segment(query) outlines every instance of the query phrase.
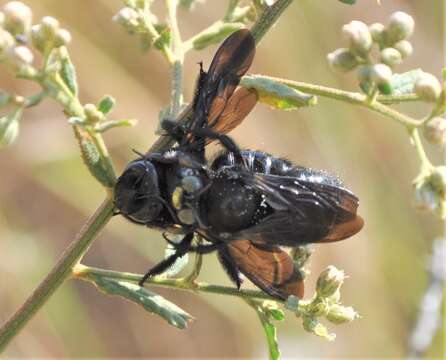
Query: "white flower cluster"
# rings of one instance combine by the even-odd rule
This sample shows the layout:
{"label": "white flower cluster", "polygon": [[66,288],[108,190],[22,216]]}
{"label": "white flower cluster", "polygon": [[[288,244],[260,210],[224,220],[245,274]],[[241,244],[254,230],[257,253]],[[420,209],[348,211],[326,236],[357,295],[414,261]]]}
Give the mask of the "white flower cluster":
{"label": "white flower cluster", "polygon": [[[409,15],[400,11],[392,14],[389,19],[387,26],[380,23],[375,23],[369,26],[360,21],[353,21],[343,26],[343,33],[349,45],[348,48],[340,48],[331,53],[327,56],[329,63],[334,69],[345,72],[358,68],[358,76],[360,83],[362,89],[367,92],[372,84],[376,84],[381,92],[388,93],[391,91],[389,83],[392,76],[392,69],[403,61],[404,59],[412,54],[413,50],[411,43],[407,40],[413,33],[415,25],[413,18]],[[374,44],[379,48],[379,59],[375,61],[371,58]]]}
{"label": "white flower cluster", "polygon": [[32,26],[33,15],[31,9],[20,1],[12,1],[5,4],[0,12],[0,61],[12,67],[14,70],[19,71],[33,63],[34,56],[32,51],[28,45],[30,40],[33,46],[44,55],[53,48],[67,45],[71,40],[71,36],[68,31],[59,27],[59,22],[55,19],[51,17],[44,17],[39,24]]}

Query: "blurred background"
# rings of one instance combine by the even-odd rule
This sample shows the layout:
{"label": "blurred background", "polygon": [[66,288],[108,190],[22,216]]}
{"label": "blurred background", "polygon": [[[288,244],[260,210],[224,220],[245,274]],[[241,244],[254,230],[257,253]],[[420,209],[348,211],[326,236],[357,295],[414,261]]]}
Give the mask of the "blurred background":
{"label": "blurred background", "polygon": [[[242,147],[269,151],[302,165],[329,170],[339,175],[360,198],[359,212],[365,220],[365,227],[357,236],[338,243],[316,246],[310,265],[311,274],[306,283],[307,293],[312,295],[316,277],[329,263],[345,270],[348,277],[342,292],[343,302],[357,309],[363,318],[346,325],[328,327],[337,334],[336,341],[331,343],[305,332],[299,319],[290,316],[278,326],[279,343],[284,358],[399,358],[405,355],[407,339],[416,319],[418,304],[427,284],[426,265],[434,238],[442,233],[442,224],[428,214],[417,213],[413,208],[411,182],[418,173],[419,161],[403,127],[363,108],[320,98],[318,106],[293,112],[282,112],[259,105],[232,135]],[[30,358],[69,357],[266,358],[268,351],[261,326],[254,311],[239,299],[215,295],[195,294],[158,288],[152,288],[196,317],[187,330],[179,330],[122,299],[105,296],[88,283],[70,281],[63,285],[5,352],[4,356]],[[0,323],[9,317],[50,269],[85,221],[103,200],[105,193],[82,163],[74,136],[58,104],[47,99],[42,105],[25,111],[18,142],[0,152]],[[82,103],[95,103],[106,94],[114,95],[118,104],[110,118],[135,118],[140,120],[136,127],[110,131],[104,136],[119,173],[133,157],[132,148],[144,151],[154,142],[159,110],[169,102],[170,70],[159,52],[140,53],[137,41],[110,19],[123,6],[120,0],[27,0],[37,20],[47,14],[55,17],[74,35],[69,50],[77,69]],[[364,0],[351,7],[336,1],[299,0],[294,2],[260,44],[251,72],[357,91],[355,75],[337,75],[327,67],[326,54],[345,45],[341,36],[341,26],[351,21],[385,22],[392,12],[402,10],[414,16],[417,30],[411,40],[415,53],[397,69],[401,72],[419,67],[438,76],[443,65],[443,0],[400,0],[386,1]],[[130,223],[120,217],[114,217],[84,259],[85,264],[117,270],[142,273],[163,257],[165,245],[160,233]],[[181,31],[185,40],[221,17],[227,1],[208,0],[191,13],[179,12]],[[185,63],[185,100],[191,100],[200,59],[208,66],[216,47],[211,47],[201,52],[190,52]],[[200,279],[215,284],[231,284],[213,254],[205,257]],[[15,80],[0,68],[1,88],[17,94],[31,94],[38,89],[26,82]],[[444,340],[442,331],[437,334],[427,357],[443,357]],[[400,110],[419,118],[428,110],[422,104],[398,105]],[[440,151],[427,145],[429,156],[437,165],[441,160]],[[156,1],[157,14],[165,14],[165,8]]]}

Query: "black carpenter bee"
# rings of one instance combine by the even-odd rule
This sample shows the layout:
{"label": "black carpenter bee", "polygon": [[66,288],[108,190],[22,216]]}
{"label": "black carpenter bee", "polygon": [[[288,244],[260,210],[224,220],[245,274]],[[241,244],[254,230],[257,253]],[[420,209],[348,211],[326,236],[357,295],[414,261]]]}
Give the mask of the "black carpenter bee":
{"label": "black carpenter bee", "polygon": [[[165,152],[142,155],[128,165],[116,184],[114,201],[119,213],[131,221],[168,232],[184,234],[182,241],[176,244],[164,238],[176,248],[175,253],[150,269],[140,281],[140,286],[149,277],[163,272],[187,252],[208,253],[217,250],[219,261],[239,289],[241,283],[240,272],[257,286],[273,297],[285,299],[290,295],[303,297],[303,281],[291,258],[280,246],[295,247],[304,244],[342,240],[357,233],[363,227],[363,221],[356,213],[358,205],[358,198],[343,186],[338,179],[325,172],[297,166],[285,160],[260,151],[240,150],[236,143],[226,134],[243,120],[257,102],[257,93],[254,89],[237,88],[241,77],[246,73],[254,57],[255,47],[254,39],[248,30],[240,30],[228,37],[219,48],[207,73],[200,66],[200,74],[193,104],[193,120],[188,126],[180,126],[170,121],[163,122],[163,129],[179,143]],[[205,146],[213,140],[218,140],[225,150],[208,163],[205,156]],[[193,244],[194,233],[207,240],[207,244]]]}

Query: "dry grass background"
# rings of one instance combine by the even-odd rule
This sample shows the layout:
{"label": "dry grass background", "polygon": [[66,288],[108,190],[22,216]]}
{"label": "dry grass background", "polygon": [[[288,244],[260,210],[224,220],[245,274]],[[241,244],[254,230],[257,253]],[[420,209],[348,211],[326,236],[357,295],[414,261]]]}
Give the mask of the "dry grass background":
{"label": "dry grass background", "polygon": [[[416,316],[418,301],[426,284],[425,264],[432,240],[441,230],[441,224],[429,216],[416,213],[411,205],[411,182],[418,170],[418,160],[405,131],[401,126],[364,109],[320,98],[318,106],[294,112],[278,112],[260,105],[232,135],[243,147],[265,150],[303,165],[326,169],[340,175],[361,200],[360,211],[366,222],[365,230],[345,242],[318,246],[311,262],[312,275],[307,282],[308,294],[312,292],[316,275],[330,263],[342,268],[350,276],[343,289],[343,300],[361,313],[362,319],[333,328],[338,339],[332,344],[304,332],[300,321],[290,316],[279,328],[279,340],[284,358],[396,358],[404,355],[406,339]],[[106,297],[88,284],[73,281],[65,284],[6,351],[5,357],[42,358],[112,357],[231,358],[265,357],[267,353],[263,332],[253,311],[238,299],[213,295],[202,295],[159,289],[161,293],[197,318],[185,332],[172,327],[162,320],[121,299]],[[58,105],[49,100],[25,113],[19,138],[16,145],[0,150],[0,322],[14,311],[51,267],[90,213],[98,206],[104,196],[103,190],[88,173],[81,161],[74,137]],[[158,112],[169,100],[170,70],[158,52],[140,53],[136,41],[110,20],[121,6],[120,0],[26,0],[38,19],[46,14],[57,17],[74,36],[70,51],[77,69],[83,103],[96,102],[105,94],[112,94],[118,102],[113,117],[139,118],[138,127],[109,131],[106,140],[119,172],[133,156],[131,148],[144,150],[153,142]],[[404,10],[416,19],[416,32],[412,40],[416,53],[399,68],[400,72],[418,67],[438,75],[443,65],[443,2],[439,0],[383,0],[379,7],[374,0],[360,0],[356,6],[346,6],[334,0],[296,0],[259,46],[251,72],[356,90],[355,77],[335,74],[328,69],[325,58],[327,53],[342,46],[341,25],[355,19],[370,23],[384,21],[393,11]],[[84,259],[87,264],[125,271],[142,272],[162,257],[165,244],[160,234],[115,217]],[[209,0],[191,14],[180,12],[180,26],[185,39],[213,22],[223,11],[226,1]],[[209,64],[214,47],[199,53],[194,52],[185,60],[185,99],[191,99],[199,59]],[[205,257],[201,278],[212,283],[230,284],[213,254]],[[21,94],[31,94],[35,89],[25,82],[14,80],[0,69],[0,87]],[[444,344],[442,331],[436,338],[428,356],[441,358]],[[425,109],[421,105],[405,105],[398,108],[419,117]],[[428,148],[433,159],[440,161],[439,151]]]}

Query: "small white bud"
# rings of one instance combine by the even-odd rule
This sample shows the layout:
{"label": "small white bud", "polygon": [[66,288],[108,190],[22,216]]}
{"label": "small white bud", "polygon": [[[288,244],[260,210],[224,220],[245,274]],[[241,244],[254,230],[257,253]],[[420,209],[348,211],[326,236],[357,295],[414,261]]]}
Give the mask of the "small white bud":
{"label": "small white bud", "polygon": [[413,52],[413,48],[410,42],[406,40],[401,40],[393,45],[394,48],[399,51],[403,59],[410,56]]}
{"label": "small white bud", "polygon": [[446,218],[446,200],[445,196],[446,182],[446,167],[442,166],[434,169],[429,174],[420,175],[416,178],[413,185],[414,187],[414,204],[417,209],[423,211],[428,211],[433,212],[442,218]]}
{"label": "small white bud", "polygon": [[316,291],[319,296],[325,298],[329,297],[336,293],[340,288],[343,283],[345,276],[343,271],[339,270],[335,267],[330,265],[320,275],[317,281]]}
{"label": "small white bud", "polygon": [[32,13],[31,9],[20,1],[11,1],[5,5],[3,9],[4,15],[4,28],[9,31],[14,35],[21,34],[26,34],[29,30],[31,26],[32,22]]}
{"label": "small white bud", "polygon": [[54,42],[54,46],[57,47],[64,46],[68,45],[71,41],[72,39],[71,35],[69,31],[65,29],[58,29],[55,35]]}
{"label": "small white bud", "polygon": [[8,49],[7,54],[7,56],[10,62],[14,65],[18,67],[21,67],[26,65],[30,65],[33,61],[34,57],[32,53],[28,47],[24,46],[16,46]]}
{"label": "small white bud", "polygon": [[370,77],[372,81],[379,85],[386,84],[390,82],[392,75],[392,71],[389,66],[379,63],[374,65],[373,65],[370,72]]}
{"label": "small white bud", "polygon": [[34,47],[41,52],[43,52],[45,48],[48,43],[44,34],[42,30],[42,25],[40,24],[36,24],[38,25],[33,25],[31,28],[31,42]]}
{"label": "small white bud", "polygon": [[344,48],[340,48],[331,53],[327,54],[327,59],[331,67],[335,69],[343,72],[347,72],[355,68],[358,64],[356,57],[349,49]]}
{"label": "small white bud", "polygon": [[333,304],[335,305],[330,306],[328,313],[326,316],[327,320],[335,324],[340,324],[350,322],[354,320],[359,317],[358,313],[351,307],[348,307],[337,304]]}
{"label": "small white bud", "polygon": [[440,117],[434,117],[425,124],[423,128],[423,134],[427,141],[433,144],[446,144],[446,118]]}
{"label": "small white bud", "polygon": [[104,114],[97,109],[96,105],[92,104],[85,104],[84,107],[85,114],[87,119],[87,122],[94,124],[104,120]]}
{"label": "small white bud", "polygon": [[139,22],[139,17],[137,12],[133,9],[129,7],[124,7],[111,19],[121,25],[129,31],[133,31],[138,26]]}
{"label": "small white bud", "polygon": [[389,23],[387,27],[387,31],[389,36],[389,40],[390,40],[392,44],[401,40],[406,39],[411,36],[414,31],[415,23],[412,17],[406,13],[399,11],[392,14],[389,20]]}
{"label": "small white bud", "polygon": [[427,73],[423,73],[416,81],[414,87],[415,93],[422,99],[429,102],[435,102],[440,97],[442,90],[441,84],[437,78],[431,74]]}
{"label": "small white bud", "polygon": [[0,54],[5,51],[9,48],[13,46],[15,43],[13,36],[7,31],[1,28],[0,29]]}
{"label": "small white bud", "polygon": [[401,53],[397,50],[393,48],[386,48],[382,50],[381,49],[380,58],[382,62],[390,67],[394,67],[402,62],[402,57]]}
{"label": "small white bud", "polygon": [[383,24],[379,23],[375,23],[369,26],[369,30],[373,40],[374,41],[377,43],[381,43],[383,41],[384,37],[385,27]]}
{"label": "small white bud", "polygon": [[41,23],[40,21],[41,27],[42,37],[47,41],[52,41],[60,25],[58,20],[53,17],[49,16],[46,16],[42,18]]}
{"label": "small white bud", "polygon": [[360,21],[355,20],[343,26],[342,30],[344,35],[348,39],[350,46],[350,50],[354,53],[363,56],[367,55],[371,49],[373,41],[370,33],[369,29],[366,24]]}

